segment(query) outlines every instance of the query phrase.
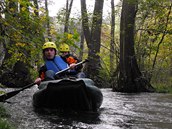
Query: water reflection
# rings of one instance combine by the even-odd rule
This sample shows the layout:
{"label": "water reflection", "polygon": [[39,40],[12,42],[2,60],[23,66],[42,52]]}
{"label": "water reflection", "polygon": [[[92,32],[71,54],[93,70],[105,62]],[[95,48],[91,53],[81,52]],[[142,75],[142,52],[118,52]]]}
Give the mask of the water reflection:
{"label": "water reflection", "polygon": [[91,113],[89,112],[85,113],[81,112],[63,111],[51,111],[45,110],[35,111],[32,106],[32,95],[37,89],[35,86],[22,92],[9,100],[13,104],[5,103],[5,105],[11,115],[11,121],[17,125],[18,129],[78,129],[124,129],[128,128],[135,129],[171,129],[172,125],[172,119],[171,121],[172,111],[172,95],[168,94],[147,93],[135,94],[129,94],[117,93],[111,92],[111,89],[102,89],[103,97],[104,95],[103,103],[98,113]]}

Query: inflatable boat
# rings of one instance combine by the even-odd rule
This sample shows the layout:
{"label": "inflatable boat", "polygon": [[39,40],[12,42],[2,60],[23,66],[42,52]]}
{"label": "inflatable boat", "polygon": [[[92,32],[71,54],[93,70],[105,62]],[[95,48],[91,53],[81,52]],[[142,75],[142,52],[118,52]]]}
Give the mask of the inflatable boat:
{"label": "inflatable boat", "polygon": [[79,111],[97,111],[100,107],[102,103],[103,99],[103,97],[102,93],[100,89],[94,85],[94,83],[91,79],[85,78],[71,79],[68,78],[64,79],[54,80],[41,82],[41,83],[38,88],[40,89],[34,93],[33,98],[33,104],[34,108],[39,108],[58,109],[67,109]]}

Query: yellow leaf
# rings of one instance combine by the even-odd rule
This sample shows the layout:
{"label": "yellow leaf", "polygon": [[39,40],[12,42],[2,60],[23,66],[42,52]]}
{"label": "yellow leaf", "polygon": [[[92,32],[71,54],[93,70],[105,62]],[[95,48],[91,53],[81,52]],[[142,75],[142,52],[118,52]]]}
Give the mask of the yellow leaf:
{"label": "yellow leaf", "polygon": [[25,45],[25,43],[21,43],[17,42],[19,43],[14,44],[19,47],[20,45],[20,47],[24,47]]}
{"label": "yellow leaf", "polygon": [[5,94],[5,92],[4,91],[0,91],[0,94]]}
{"label": "yellow leaf", "polygon": [[27,9],[24,7],[22,7],[21,10],[24,11]]}
{"label": "yellow leaf", "polygon": [[69,39],[73,38],[72,37],[72,34],[68,34],[67,37]]}

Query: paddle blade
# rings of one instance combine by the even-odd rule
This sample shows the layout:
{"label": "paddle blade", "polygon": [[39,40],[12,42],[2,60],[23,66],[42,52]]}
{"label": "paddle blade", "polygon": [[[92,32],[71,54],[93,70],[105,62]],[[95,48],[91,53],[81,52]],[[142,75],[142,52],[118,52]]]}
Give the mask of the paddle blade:
{"label": "paddle blade", "polygon": [[13,91],[6,93],[2,95],[0,95],[0,102],[3,102],[8,99],[14,96],[19,93],[19,92],[31,87],[35,85],[37,83],[34,83],[30,84],[18,90]]}
{"label": "paddle blade", "polygon": [[10,92],[4,94],[0,96],[0,102],[3,102],[8,99],[14,96],[20,92],[22,90],[18,90]]}

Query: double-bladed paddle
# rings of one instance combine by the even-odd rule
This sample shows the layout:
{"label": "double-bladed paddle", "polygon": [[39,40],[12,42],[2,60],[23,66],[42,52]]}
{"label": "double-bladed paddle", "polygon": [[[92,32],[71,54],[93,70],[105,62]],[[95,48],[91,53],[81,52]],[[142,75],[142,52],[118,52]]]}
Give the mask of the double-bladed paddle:
{"label": "double-bladed paddle", "polygon": [[[6,93],[2,95],[0,95],[0,102],[4,102],[8,99],[16,95],[22,91],[33,86],[37,84],[38,83],[32,83],[28,85],[27,85],[20,89]],[[55,75],[57,75],[64,72],[68,71],[70,68],[69,66],[68,68],[67,68],[56,73]],[[78,63],[75,65],[77,66],[87,62],[89,61],[86,59],[85,60]]]}
{"label": "double-bladed paddle", "polygon": [[37,83],[32,83],[28,85],[23,87],[23,88],[13,91],[6,93],[2,95],[0,95],[0,102],[6,102],[4,101],[14,96],[20,92],[35,85]]}

